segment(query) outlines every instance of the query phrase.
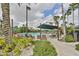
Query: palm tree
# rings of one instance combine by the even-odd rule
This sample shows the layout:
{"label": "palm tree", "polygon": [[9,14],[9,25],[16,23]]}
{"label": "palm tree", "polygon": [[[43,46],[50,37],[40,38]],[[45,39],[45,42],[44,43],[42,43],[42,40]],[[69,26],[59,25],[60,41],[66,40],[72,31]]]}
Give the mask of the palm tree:
{"label": "palm tree", "polygon": [[75,38],[75,28],[74,17],[74,11],[76,8],[76,3],[72,3],[72,5],[71,3],[69,8],[72,10],[72,14],[73,22],[73,30],[74,40]]}
{"label": "palm tree", "polygon": [[[67,22],[66,21],[65,26],[67,24],[69,19],[68,18],[69,15],[71,15],[71,9],[68,9],[64,16],[65,18],[66,16]],[[66,27],[66,35],[67,33],[67,25]]]}
{"label": "palm tree", "polygon": [[60,17],[59,16],[55,16],[53,17],[58,29],[57,30],[57,35],[59,41],[59,22],[58,21]]}
{"label": "palm tree", "polygon": [[64,38],[66,34],[66,29],[65,18],[64,12],[63,3],[62,4],[61,8],[62,6],[62,14],[63,26]]}
{"label": "palm tree", "polygon": [[5,41],[7,44],[11,44],[12,40],[11,42],[11,37],[10,24],[10,15],[9,10],[10,12],[9,7],[9,3],[3,3],[1,4],[2,10],[3,22],[3,32],[5,37]]}
{"label": "palm tree", "polygon": [[67,17],[67,22],[68,20],[68,16],[71,15],[71,9],[68,9],[66,13]]}

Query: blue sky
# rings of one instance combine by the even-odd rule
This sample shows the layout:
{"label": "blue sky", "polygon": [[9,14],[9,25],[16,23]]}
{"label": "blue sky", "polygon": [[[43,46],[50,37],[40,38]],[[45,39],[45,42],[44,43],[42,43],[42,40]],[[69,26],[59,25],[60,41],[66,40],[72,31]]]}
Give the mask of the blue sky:
{"label": "blue sky", "polygon": [[53,7],[52,5],[52,8],[47,9],[42,12],[43,14],[44,12],[44,17],[48,17],[47,16],[56,14],[55,10],[59,9],[61,6],[61,4],[60,3],[56,3],[56,5],[55,3]]}

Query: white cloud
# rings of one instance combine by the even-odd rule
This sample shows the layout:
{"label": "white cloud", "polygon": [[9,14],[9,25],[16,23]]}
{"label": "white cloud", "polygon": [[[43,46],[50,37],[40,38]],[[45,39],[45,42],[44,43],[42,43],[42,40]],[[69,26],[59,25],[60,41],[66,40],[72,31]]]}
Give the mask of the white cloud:
{"label": "white cloud", "polygon": [[35,15],[35,16],[40,18],[44,17],[44,14],[40,12],[37,12]]}
{"label": "white cloud", "polygon": [[[41,3],[41,4],[33,4],[33,3],[30,6],[31,7],[31,10],[29,11],[29,14],[28,14],[28,22],[29,22],[29,26],[37,26],[35,25],[35,20],[37,20],[39,22],[39,19],[41,19],[42,16],[44,15],[41,12],[43,12],[45,9],[47,9],[53,6],[52,5],[55,5],[51,3]],[[11,14],[13,17],[10,17],[14,19],[14,22],[15,24],[14,25],[19,25],[21,21],[21,22],[24,23],[26,19],[25,17],[27,17],[25,16],[26,14],[25,4],[22,4],[20,8],[17,4],[10,4],[11,7],[10,6]],[[45,21],[43,20],[42,22]],[[16,22],[16,23],[15,22]],[[18,24],[19,23],[19,24]]]}

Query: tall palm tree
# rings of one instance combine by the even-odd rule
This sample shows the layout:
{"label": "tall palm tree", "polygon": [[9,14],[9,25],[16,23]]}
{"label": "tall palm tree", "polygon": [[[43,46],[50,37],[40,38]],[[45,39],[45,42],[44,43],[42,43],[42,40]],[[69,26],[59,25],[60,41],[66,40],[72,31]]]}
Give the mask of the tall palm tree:
{"label": "tall palm tree", "polygon": [[64,38],[66,34],[66,29],[65,18],[64,13],[63,2],[61,6],[62,8],[62,14],[63,26]]}
{"label": "tall palm tree", "polygon": [[67,17],[67,22],[68,20],[68,16],[71,15],[71,9],[68,9],[66,13]]}
{"label": "tall palm tree", "polygon": [[58,21],[60,17],[58,16],[54,16],[53,18],[56,24],[58,29],[57,30],[57,35],[59,41],[59,22]]}
{"label": "tall palm tree", "polygon": [[11,37],[10,24],[10,12],[9,7],[9,3],[3,3],[1,4],[2,10],[3,22],[3,32],[5,37],[5,41],[7,44],[11,44],[12,40],[11,42]]}
{"label": "tall palm tree", "polygon": [[77,5],[77,3],[73,3],[69,5],[71,6],[69,7],[72,11],[72,15],[73,21],[73,30],[74,40],[75,38],[75,28],[74,17],[74,10],[76,9]]}

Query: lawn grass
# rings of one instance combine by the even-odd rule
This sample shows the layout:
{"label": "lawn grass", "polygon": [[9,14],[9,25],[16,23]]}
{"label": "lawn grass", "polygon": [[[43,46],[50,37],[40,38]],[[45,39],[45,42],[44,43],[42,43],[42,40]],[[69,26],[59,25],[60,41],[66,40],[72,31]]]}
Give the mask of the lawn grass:
{"label": "lawn grass", "polygon": [[36,41],[35,42],[35,47],[33,49],[33,56],[56,56],[57,54],[56,50],[55,50],[54,46],[50,45],[52,44],[46,40],[39,40],[41,41],[38,40]]}
{"label": "lawn grass", "polygon": [[75,49],[79,51],[79,44],[76,44],[75,46],[76,48]]}

